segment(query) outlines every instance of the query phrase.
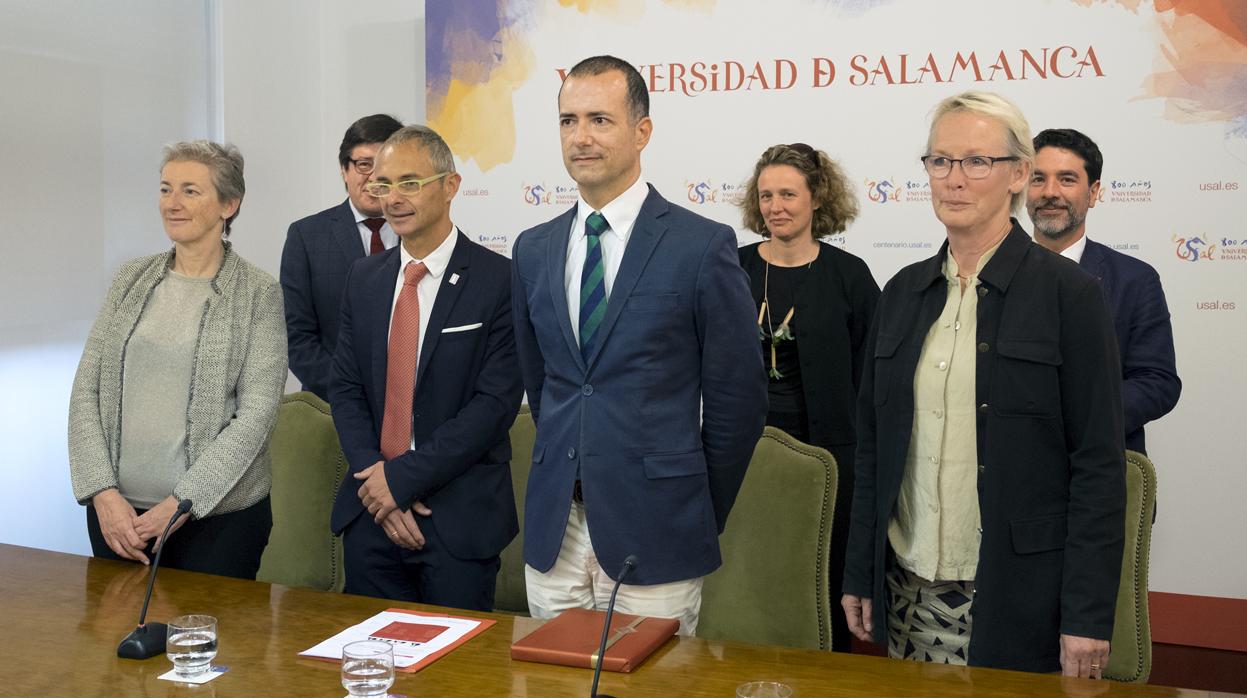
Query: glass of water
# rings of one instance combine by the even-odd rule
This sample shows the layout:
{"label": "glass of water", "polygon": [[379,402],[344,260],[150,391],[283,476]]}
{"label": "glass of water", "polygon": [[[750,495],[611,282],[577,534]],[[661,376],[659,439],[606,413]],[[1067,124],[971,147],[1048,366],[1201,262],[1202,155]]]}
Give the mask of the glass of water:
{"label": "glass of water", "polygon": [[736,690],[736,698],[791,698],[794,694],[792,687],[779,682],[769,681],[754,681],[739,685]]}
{"label": "glass of water", "polygon": [[218,642],[217,627],[217,618],[205,615],[184,615],[176,618],[169,622],[166,646],[166,652],[173,665],[178,676],[186,678],[196,677],[209,669],[213,658],[217,655]]}
{"label": "glass of water", "polygon": [[342,684],[351,696],[385,696],[395,680],[393,650],[389,643],[370,640],[350,643],[343,648],[341,671]]}

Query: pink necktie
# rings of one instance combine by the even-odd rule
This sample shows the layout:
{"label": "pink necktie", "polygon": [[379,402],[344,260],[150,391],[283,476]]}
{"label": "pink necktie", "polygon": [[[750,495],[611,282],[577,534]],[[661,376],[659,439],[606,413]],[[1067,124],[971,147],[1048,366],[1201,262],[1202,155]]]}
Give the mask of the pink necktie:
{"label": "pink necktie", "polygon": [[412,436],[412,415],[420,331],[420,311],[417,285],[429,269],[421,262],[409,262],[404,269],[404,282],[394,309],[391,323],[388,347],[385,400],[380,447],[383,455],[388,461],[409,450]]}

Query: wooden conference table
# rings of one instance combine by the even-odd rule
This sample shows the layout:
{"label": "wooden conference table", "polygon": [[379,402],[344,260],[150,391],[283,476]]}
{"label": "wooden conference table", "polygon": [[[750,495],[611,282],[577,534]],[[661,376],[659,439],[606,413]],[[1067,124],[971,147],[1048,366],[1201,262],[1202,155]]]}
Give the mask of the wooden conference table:
{"label": "wooden conference table", "polygon": [[[183,613],[205,613],[218,617],[220,646],[216,662],[231,669],[207,685],[193,686],[156,679],[172,667],[163,655],[143,661],[116,658],[116,644],[136,623],[146,585],[146,567],[0,544],[0,695],[97,696],[343,696],[337,664],[296,657],[298,652],[392,605],[431,612],[437,608],[165,569],[159,572],[149,614],[150,620],[165,621]],[[751,680],[779,680],[794,686],[799,697],[839,695],[966,695],[1193,696],[1207,693],[994,670],[949,667],[822,652],[678,638],[664,646],[633,674],[603,673],[599,691],[620,696],[733,696],[736,685]],[[391,693],[409,696],[587,696],[591,681],[589,670],[511,661],[509,645],[535,628],[539,621],[502,614],[456,613],[497,620],[497,624],[417,674],[400,674]]]}

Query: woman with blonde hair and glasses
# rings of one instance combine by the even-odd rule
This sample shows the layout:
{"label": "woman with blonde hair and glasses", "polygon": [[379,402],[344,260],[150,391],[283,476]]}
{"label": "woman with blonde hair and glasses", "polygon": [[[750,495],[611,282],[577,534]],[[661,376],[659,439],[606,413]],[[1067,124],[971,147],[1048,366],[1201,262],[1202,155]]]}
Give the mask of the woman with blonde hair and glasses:
{"label": "woman with blonde hair and glasses", "polygon": [[185,499],[191,502],[190,514],[179,519],[162,555],[162,564],[187,570],[254,579],[271,528],[269,435],[275,421],[288,370],[281,290],[274,278],[240,258],[227,240],[245,191],[242,156],[235,147],[200,140],[174,143],[165,148],[160,175],[159,212],[172,249],[125,263],[116,275],[87,340],[73,385],[69,418],[69,458],[74,495],[86,508],[88,533],[95,556],[148,563],[172,514]]}
{"label": "woman with blonde hair and glasses", "polygon": [[1118,355],[1113,327],[1098,283],[1076,265],[1035,244],[1012,216],[1024,202],[1034,159],[1029,126],[1016,106],[994,93],[968,92],[946,99],[935,108],[923,163],[930,180],[933,208],[947,238],[935,256],[902,269],[884,288],[869,339],[859,401],[857,477],[842,602],[851,630],[862,640],[886,641],[891,657],[1098,678],[1108,658],[1123,547],[1124,453]]}
{"label": "woman with blonde hair and glasses", "polygon": [[[858,205],[843,170],[823,152],[800,143],[768,147],[756,164],[742,205],[745,226],[767,239],[740,249],[740,262],[749,275],[758,315],[759,337],[763,344],[764,368],[769,376],[767,422],[801,441],[827,449],[836,459],[839,473],[830,561],[831,598],[839,599],[852,490],[855,435],[854,410],[864,346],[879,290],[864,260],[820,240],[845,230],[857,215]],[[852,642],[842,614],[833,614],[833,650],[849,652]]]}

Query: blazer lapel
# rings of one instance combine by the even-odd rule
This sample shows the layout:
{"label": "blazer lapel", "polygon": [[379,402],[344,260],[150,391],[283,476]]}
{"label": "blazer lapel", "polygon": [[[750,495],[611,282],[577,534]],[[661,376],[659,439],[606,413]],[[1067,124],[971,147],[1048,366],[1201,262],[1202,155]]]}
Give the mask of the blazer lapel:
{"label": "blazer lapel", "polygon": [[358,230],[358,225],[355,220],[348,200],[335,209],[333,220],[332,235],[342,254],[348,262],[365,256]]}
{"label": "blazer lapel", "polygon": [[586,366],[572,327],[566,293],[566,276],[567,254],[571,226],[576,216],[578,208],[574,207],[549,223],[550,231],[547,251],[548,259],[547,267],[548,273],[547,284],[550,290],[554,313],[571,355],[582,372],[586,372]]}
{"label": "blazer lapel", "polygon": [[592,367],[607,341],[612,330],[620,316],[623,307],[639,280],[649,260],[667,228],[659,219],[668,210],[668,204],[651,186],[649,194],[641,208],[628,240],[619,270],[610,293],[606,313],[598,330],[598,336],[587,362],[587,367]]}
{"label": "blazer lapel", "polygon": [[1087,243],[1079,263],[1083,269],[1094,276],[1098,279],[1102,279],[1104,272],[1103,266],[1104,256],[1099,248],[1099,244],[1087,239]]}
{"label": "blazer lapel", "polygon": [[371,334],[372,354],[373,385],[380,389],[379,395],[384,395],[388,366],[388,338],[390,319],[400,262],[400,253],[397,246],[384,253],[387,257],[369,284],[370,291],[367,306],[373,314],[370,330]]}
{"label": "blazer lapel", "polygon": [[[457,238],[451,258],[444,272],[430,316],[428,326],[423,329],[423,336],[420,346],[418,363],[415,380],[417,391],[421,382],[421,378],[427,367],[439,341],[441,332],[464,287],[471,281],[468,272],[471,249],[468,240],[456,227],[454,233]],[[457,274],[456,282],[450,280]]]}

